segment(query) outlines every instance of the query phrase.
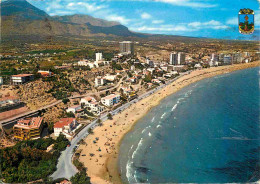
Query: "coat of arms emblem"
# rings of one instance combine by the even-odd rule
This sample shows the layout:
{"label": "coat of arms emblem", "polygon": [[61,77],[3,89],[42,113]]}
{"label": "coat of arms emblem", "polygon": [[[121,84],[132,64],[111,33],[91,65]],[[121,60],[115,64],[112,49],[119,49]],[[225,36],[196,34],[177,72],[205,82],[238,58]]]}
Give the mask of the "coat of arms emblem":
{"label": "coat of arms emblem", "polygon": [[242,34],[252,34],[254,31],[254,11],[250,9],[240,9],[239,14],[239,32]]}

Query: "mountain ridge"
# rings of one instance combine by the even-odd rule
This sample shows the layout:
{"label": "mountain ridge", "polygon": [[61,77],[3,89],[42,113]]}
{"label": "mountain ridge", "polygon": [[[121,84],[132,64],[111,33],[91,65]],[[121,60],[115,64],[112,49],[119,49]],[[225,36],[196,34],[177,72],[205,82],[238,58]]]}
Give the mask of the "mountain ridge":
{"label": "mountain ridge", "polygon": [[73,15],[57,16],[50,16],[44,11],[39,9],[31,4],[25,0],[8,0],[1,2],[1,6],[2,26],[1,33],[4,38],[8,38],[19,35],[21,37],[31,35],[35,35],[40,37],[45,36],[61,36],[65,35],[78,36],[104,36],[111,35],[109,36],[132,37],[142,37],[146,35],[144,34],[135,33],[131,31],[125,26],[117,22],[104,20],[87,15],[77,14]]}

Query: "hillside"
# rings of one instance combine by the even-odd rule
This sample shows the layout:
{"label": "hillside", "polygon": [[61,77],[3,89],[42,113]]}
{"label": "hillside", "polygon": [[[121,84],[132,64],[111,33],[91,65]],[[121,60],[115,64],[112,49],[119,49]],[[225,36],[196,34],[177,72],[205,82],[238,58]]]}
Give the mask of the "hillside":
{"label": "hillside", "polygon": [[48,14],[32,5],[25,0],[8,0],[1,3],[1,12],[2,20],[1,33],[3,37],[3,41],[10,40],[9,38],[17,37],[21,39],[27,36],[35,37],[58,36],[107,36],[105,35],[114,36],[121,36],[125,37],[132,36],[142,36],[141,34],[137,34],[132,32],[128,30],[128,28],[116,22],[108,21],[96,18],[86,15],[79,15],[57,16],[49,16]]}

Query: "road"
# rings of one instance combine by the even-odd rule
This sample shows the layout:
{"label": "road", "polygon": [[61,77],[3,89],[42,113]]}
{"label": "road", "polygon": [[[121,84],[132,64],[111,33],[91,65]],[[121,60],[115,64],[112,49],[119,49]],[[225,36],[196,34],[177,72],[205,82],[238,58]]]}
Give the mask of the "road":
{"label": "road", "polygon": [[[80,131],[76,137],[72,139],[70,147],[67,147],[65,151],[63,151],[58,161],[57,168],[57,169],[50,177],[54,178],[52,179],[65,178],[70,179],[71,177],[77,173],[77,171],[76,167],[72,164],[73,149],[78,147],[80,140],[86,138],[88,135],[88,129],[91,128],[93,129],[98,126],[97,121],[97,119],[96,119],[83,129]],[[171,83],[179,78],[184,75],[188,74],[190,72],[186,72],[175,78],[166,82],[166,84],[164,84],[153,89],[141,95],[137,98],[125,104],[110,112],[113,116],[124,110],[134,103],[135,103],[147,97],[157,91],[163,88],[167,85]],[[107,120],[107,115],[108,113],[101,115],[100,119],[103,121]]]}

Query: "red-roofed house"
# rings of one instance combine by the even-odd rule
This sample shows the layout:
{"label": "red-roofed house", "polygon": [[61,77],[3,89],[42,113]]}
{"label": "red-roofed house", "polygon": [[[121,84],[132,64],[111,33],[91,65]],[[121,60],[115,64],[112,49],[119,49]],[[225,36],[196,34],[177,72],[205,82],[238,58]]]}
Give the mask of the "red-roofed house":
{"label": "red-roofed house", "polygon": [[34,139],[40,138],[41,133],[43,125],[43,118],[41,117],[35,117],[31,118],[28,118],[19,120],[14,126],[13,128],[14,136],[17,139],[23,140]]}
{"label": "red-roofed house", "polygon": [[54,135],[59,137],[60,133],[64,134],[67,138],[71,138],[72,136],[72,132],[78,125],[78,123],[75,118],[61,118],[56,124],[55,122],[54,129]]}
{"label": "red-roofed house", "polygon": [[53,75],[53,73],[49,71],[45,71],[39,70],[38,73],[41,74],[42,77],[48,77]]}

